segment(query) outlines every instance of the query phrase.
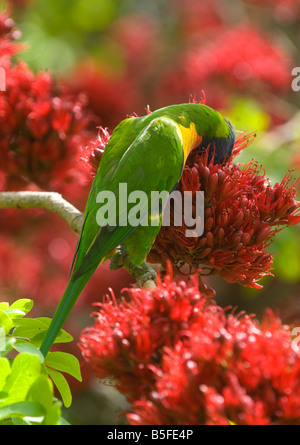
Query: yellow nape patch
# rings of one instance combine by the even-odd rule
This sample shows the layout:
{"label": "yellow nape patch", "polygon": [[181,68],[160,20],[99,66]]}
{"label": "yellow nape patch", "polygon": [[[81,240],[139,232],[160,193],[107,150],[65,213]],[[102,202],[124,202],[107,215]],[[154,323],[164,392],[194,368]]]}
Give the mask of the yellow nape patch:
{"label": "yellow nape patch", "polygon": [[155,212],[152,216],[152,212],[149,216],[149,221],[151,226],[154,226],[159,227],[162,222],[162,214],[155,214]]}
{"label": "yellow nape patch", "polygon": [[180,124],[177,124],[178,130],[178,134],[182,142],[182,144],[184,152],[184,163],[185,163],[188,156],[191,151],[200,144],[202,140],[202,136],[199,136],[196,130],[194,122],[193,124],[192,122],[189,128],[185,127]]}

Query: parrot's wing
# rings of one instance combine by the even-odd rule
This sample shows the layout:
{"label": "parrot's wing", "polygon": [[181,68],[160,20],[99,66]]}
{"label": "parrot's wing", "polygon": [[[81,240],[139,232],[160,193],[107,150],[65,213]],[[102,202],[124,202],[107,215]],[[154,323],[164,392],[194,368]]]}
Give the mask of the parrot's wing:
{"label": "parrot's wing", "polygon": [[[139,191],[144,192],[148,198],[140,208],[140,220],[147,217],[150,208],[154,203],[149,201],[152,191],[171,191],[180,178],[183,166],[183,151],[181,135],[177,125],[173,120],[164,117],[153,120],[137,137],[129,146],[110,175],[104,165],[105,174],[101,175],[101,168],[97,173],[90,196],[86,217],[80,243],[78,249],[78,255],[74,270],[74,278],[81,276],[96,265],[110,252],[116,247],[136,228],[130,224],[99,227],[96,220],[97,212],[101,206],[96,203],[98,193],[104,191],[113,192],[117,204],[115,208],[117,221],[123,221],[129,211],[133,208],[136,203],[129,203],[123,210],[119,211],[120,197],[119,185],[125,183],[127,187],[127,197],[132,192]],[[105,161],[104,156],[101,162]]]}
{"label": "parrot's wing", "polygon": [[90,208],[90,204],[96,201],[94,201],[95,193],[95,186],[93,181],[89,195],[88,199],[85,213],[82,226],[76,246],[75,250],[70,267],[69,272],[69,279],[71,275],[77,258],[82,239],[84,233],[86,233],[85,228],[86,223],[89,213],[88,209]]}
{"label": "parrot's wing", "polygon": [[[106,147],[100,164],[98,170],[91,187],[87,203],[82,228],[77,243],[69,271],[69,278],[73,270],[77,257],[83,238],[83,233],[85,238],[83,248],[81,249],[82,253],[91,243],[95,235],[95,231],[99,231],[99,227],[96,223],[96,219],[90,215],[95,207],[97,192],[99,188],[98,182],[98,178],[101,177],[108,180],[111,175],[115,170],[124,154],[136,137],[140,119],[132,118],[128,118],[120,122],[120,123],[115,129]],[[85,229],[88,218],[89,221]]]}

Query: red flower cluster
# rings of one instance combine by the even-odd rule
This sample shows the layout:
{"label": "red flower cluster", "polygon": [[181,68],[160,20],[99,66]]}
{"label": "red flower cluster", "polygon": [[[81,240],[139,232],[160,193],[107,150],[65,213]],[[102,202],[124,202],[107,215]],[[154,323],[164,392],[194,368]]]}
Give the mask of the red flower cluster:
{"label": "red flower cluster", "polygon": [[57,85],[49,73],[41,72],[35,75],[22,61],[15,65],[11,64],[11,56],[20,50],[20,46],[15,43],[14,39],[17,33],[14,29],[12,20],[4,12],[0,16],[0,45],[1,53],[0,64],[6,71],[6,91],[0,92],[0,132],[2,136],[0,143],[0,161],[1,169],[8,175],[9,183],[13,187],[24,186],[28,181],[34,183],[43,188],[57,190],[58,184],[83,182],[87,179],[79,169],[73,169],[81,145],[87,143],[92,134],[88,129],[92,121],[92,116],[87,110],[85,97],[81,96],[75,98],[68,93],[66,88]]}
{"label": "red flower cluster", "polygon": [[211,36],[199,35],[197,43],[192,44],[184,51],[180,55],[174,67],[167,72],[161,86],[160,94],[164,97],[185,97],[189,91],[198,92],[200,88],[204,88],[209,98],[212,107],[217,108],[228,106],[227,100],[232,100],[232,93],[237,94],[249,95],[255,98],[258,97],[259,91],[262,91],[261,104],[267,108],[271,117],[278,112],[274,110],[274,102],[269,92],[287,92],[290,88],[290,82],[291,62],[287,50],[263,35],[253,27],[239,25],[235,27],[220,30]]}
{"label": "red flower cluster", "polygon": [[[290,118],[294,112],[277,99],[290,94],[291,70],[295,63],[290,46],[276,34],[271,32],[271,26],[260,29],[251,23],[265,23],[266,19],[261,11],[266,11],[261,5],[250,9],[243,6],[237,14],[233,14],[229,4],[220,5],[217,0],[185,1],[172,0],[166,3],[165,8],[173,11],[166,27],[165,21],[145,13],[128,14],[117,19],[107,32],[111,57],[107,63],[90,61],[81,66],[76,67],[71,77],[75,92],[84,91],[88,93],[92,107],[102,119],[101,125],[114,127],[128,111],[135,110],[141,113],[143,106],[151,101],[153,108],[159,108],[171,103],[180,103],[191,93],[198,93],[202,88],[206,91],[212,107],[218,109],[232,109],[232,101],[249,97],[255,101],[260,98],[259,107],[270,115],[272,124],[282,123]],[[253,8],[255,17],[251,21],[251,12]],[[284,1],[278,0],[275,2],[283,5]],[[132,110],[127,110],[129,102]],[[103,44],[107,48],[107,39]],[[267,20],[272,20],[270,13]],[[267,0],[263,3],[272,3]],[[168,32],[172,28],[174,32]]]}
{"label": "red flower cluster", "polygon": [[233,314],[218,307],[214,302],[200,294],[195,276],[188,284],[184,282],[175,283],[169,275],[152,290],[132,288],[127,291],[128,297],[118,304],[114,298],[100,304],[100,311],[95,314],[94,326],[82,331],[80,346],[84,358],[93,368],[100,379],[112,378],[117,389],[126,395],[133,405],[127,417],[131,424],[161,424],[165,425],[192,424],[226,424],[230,421],[239,424],[298,423],[300,414],[300,353],[293,349],[289,330],[271,313],[267,313],[261,325],[250,316]]}
{"label": "red flower cluster", "polygon": [[90,106],[95,114],[100,117],[102,125],[108,125],[112,127],[116,126],[124,117],[128,111],[128,104],[135,109],[140,103],[140,98],[136,87],[131,76],[125,76],[111,73],[106,70],[96,66],[95,62],[88,62],[86,63],[81,63],[78,67],[74,68],[71,79],[68,83],[74,94],[84,93],[88,98]]}
{"label": "red flower cluster", "polygon": [[188,238],[184,235],[188,228],[185,224],[182,216],[182,226],[162,227],[148,258],[150,262],[159,262],[166,265],[167,259],[171,261],[174,267],[180,267],[183,262],[195,268],[201,268],[203,274],[218,274],[228,281],[254,287],[262,287],[255,282],[270,272],[273,256],[267,253],[266,248],[272,241],[275,234],[287,224],[293,225],[300,222],[300,218],[298,214],[300,203],[295,200],[296,190],[292,181],[292,172],[287,173],[281,183],[272,187],[259,167],[253,162],[243,165],[234,165],[232,161],[224,165],[215,165],[207,161],[207,156],[199,155],[195,152],[189,158],[178,188],[181,192],[204,190],[205,207],[204,220],[204,232],[201,237]]}
{"label": "red flower cluster", "polygon": [[222,5],[221,7],[219,0],[202,0],[201,2],[193,0],[187,0],[183,2],[179,0],[169,0],[169,7],[174,7],[178,16],[178,24],[180,35],[187,39],[192,40],[193,43],[206,36],[213,36],[214,34],[222,29],[227,27],[224,23],[226,19],[223,8],[227,9],[227,5]]}

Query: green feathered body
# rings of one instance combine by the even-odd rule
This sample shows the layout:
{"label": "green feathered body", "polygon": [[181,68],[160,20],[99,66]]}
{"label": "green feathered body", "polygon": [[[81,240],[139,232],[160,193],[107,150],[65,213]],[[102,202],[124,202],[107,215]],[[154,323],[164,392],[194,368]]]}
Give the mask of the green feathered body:
{"label": "green feathered body", "polygon": [[[151,191],[170,191],[175,188],[181,176],[188,154],[198,146],[207,147],[210,143],[214,144],[216,158],[222,160],[230,156],[233,147],[234,137],[231,125],[216,111],[203,104],[182,104],[165,107],[145,116],[125,119],[115,129],[106,147],[91,188],[85,212],[83,227],[77,245],[72,266],[73,270],[69,283],[55,314],[41,348],[42,354],[46,354],[85,285],[101,262],[120,244],[125,244],[130,261],[139,266],[145,259],[160,229],[161,215],[156,215],[160,222],[156,227],[150,224],[133,227],[129,224],[99,226],[97,222],[97,213],[101,205],[97,201],[98,192],[107,191],[114,193],[117,205],[122,198],[119,192],[119,185],[127,183],[127,195],[137,190],[144,192],[150,199]],[[141,210],[141,216],[150,217],[150,200]],[[116,205],[116,221],[123,221],[125,216]],[[126,212],[130,211],[135,204],[128,202]]]}

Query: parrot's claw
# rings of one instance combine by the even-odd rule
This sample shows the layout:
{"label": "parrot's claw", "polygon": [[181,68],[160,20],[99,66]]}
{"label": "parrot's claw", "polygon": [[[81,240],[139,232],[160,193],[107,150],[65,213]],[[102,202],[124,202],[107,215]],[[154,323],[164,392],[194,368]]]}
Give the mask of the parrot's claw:
{"label": "parrot's claw", "polygon": [[152,281],[153,282],[156,282],[157,275],[154,269],[152,269],[145,261],[140,268],[141,268],[143,273],[142,274],[139,278],[139,280],[144,288],[145,284],[147,288],[147,283],[148,281],[150,285]]}
{"label": "parrot's claw", "polygon": [[155,287],[155,286],[157,275],[155,271],[148,263],[144,262],[139,266],[135,266],[131,264],[127,264],[126,267],[127,271],[139,282],[137,284],[142,286],[144,288],[148,288]]}
{"label": "parrot's claw", "polygon": [[111,257],[110,268],[112,270],[117,270],[123,267],[129,272],[131,276],[135,278],[143,287],[154,287],[156,281],[157,275],[154,269],[145,262],[138,266],[133,265],[129,260],[125,246],[120,246],[116,249],[114,253]]}
{"label": "parrot's claw", "polygon": [[117,270],[123,267],[128,257],[127,256],[127,252],[125,247],[124,246],[121,246],[117,247],[115,252],[111,258],[110,266],[109,266],[111,270]]}

